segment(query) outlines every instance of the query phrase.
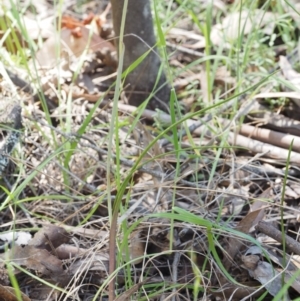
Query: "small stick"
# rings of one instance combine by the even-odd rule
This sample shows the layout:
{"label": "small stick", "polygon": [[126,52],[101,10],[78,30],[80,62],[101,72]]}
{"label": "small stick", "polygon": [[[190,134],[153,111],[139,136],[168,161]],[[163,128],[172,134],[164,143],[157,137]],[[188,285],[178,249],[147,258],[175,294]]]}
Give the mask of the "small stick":
{"label": "small stick", "polygon": [[[282,243],[282,232],[277,229],[269,223],[268,223],[264,221],[260,221],[256,227],[255,226],[256,230],[257,230],[265,234],[279,242]],[[300,243],[288,236],[285,236],[286,247],[292,252],[298,255],[300,255]]]}

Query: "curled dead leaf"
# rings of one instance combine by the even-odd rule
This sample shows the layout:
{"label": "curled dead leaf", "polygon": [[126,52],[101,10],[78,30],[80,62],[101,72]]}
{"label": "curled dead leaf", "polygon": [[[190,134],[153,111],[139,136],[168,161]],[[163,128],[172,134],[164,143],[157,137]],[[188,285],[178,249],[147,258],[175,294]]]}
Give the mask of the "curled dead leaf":
{"label": "curled dead leaf", "polygon": [[34,235],[33,239],[29,241],[29,245],[33,246],[36,248],[41,249],[45,249],[51,252],[52,248],[56,248],[61,245],[65,243],[69,242],[70,238],[69,234],[64,228],[53,225],[45,225]]}
{"label": "curled dead leaf", "polygon": [[[251,255],[247,256],[242,256],[243,265],[248,271],[250,276],[259,281],[268,291],[273,296],[277,295],[283,286],[281,274],[269,263],[264,261],[260,260],[259,256],[255,255]],[[290,300],[289,296],[286,290],[284,300]]]}
{"label": "curled dead leaf", "polygon": [[[0,301],[18,301],[20,300],[17,296],[14,288],[6,286],[4,286],[0,285]],[[31,301],[31,299],[27,296],[24,293],[20,292],[22,299],[22,301]]]}

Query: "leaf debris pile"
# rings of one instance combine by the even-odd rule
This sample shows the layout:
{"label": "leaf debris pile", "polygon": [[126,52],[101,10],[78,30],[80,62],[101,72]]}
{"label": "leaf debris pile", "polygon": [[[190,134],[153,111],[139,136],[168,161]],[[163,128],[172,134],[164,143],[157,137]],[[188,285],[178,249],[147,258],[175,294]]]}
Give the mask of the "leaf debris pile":
{"label": "leaf debris pile", "polygon": [[[234,4],[214,0],[212,8],[212,26],[209,42],[177,3],[173,5],[174,17],[179,19],[166,34],[170,65],[174,76],[174,84],[181,108],[186,110],[186,120],[179,123],[177,133],[166,131],[156,139],[172,122],[172,114],[144,110],[138,119],[135,113],[136,109],[126,104],[126,97],[122,93],[118,106],[117,126],[112,134],[109,127],[114,120],[112,99],[117,63],[108,3],[101,7],[101,14],[72,17],[66,13],[62,18],[62,29],[55,28],[54,8],[45,2],[25,9],[24,23],[38,49],[35,56],[30,57],[30,66],[36,66],[30,74],[14,64],[11,57],[17,53],[15,38],[27,49],[19,27],[14,27],[17,36],[7,35],[1,54],[5,60],[0,88],[4,97],[19,98],[22,108],[23,130],[21,142],[10,158],[10,163],[1,179],[1,233],[0,300],[17,300],[18,292],[11,281],[16,278],[22,300],[109,300],[108,283],[116,281],[117,300],[166,300],[175,296],[179,300],[231,300],[241,300],[250,296],[257,300],[264,294],[266,301],[279,293],[286,300],[296,299],[300,293],[298,269],[300,251],[298,239],[300,129],[298,84],[299,78],[294,59],[298,55],[275,34],[281,29],[278,14],[269,9],[234,11]],[[234,49],[235,41],[245,38],[254,31],[266,44],[251,44],[253,52],[241,69],[237,66],[240,58],[237,53],[246,53],[245,48]],[[130,178],[121,199],[117,223],[117,250],[110,250],[111,203],[116,203],[122,183]],[[10,7],[6,6],[1,17],[7,26],[13,26]],[[296,29],[298,20],[288,6],[283,6],[286,16]],[[208,64],[201,61],[210,45],[215,55]],[[231,50],[235,55],[232,65],[222,62],[219,56],[229,55]],[[109,275],[109,263],[114,260],[118,263],[115,275]],[[4,129],[0,139],[5,140],[9,131]],[[278,60],[278,71],[274,69],[274,58]],[[215,108],[211,105],[229,99]],[[204,12],[199,9],[199,23]],[[33,18],[32,8],[40,19]],[[147,147],[140,164],[136,164]],[[243,70],[243,83],[238,82]],[[289,290],[282,288],[289,281]],[[70,5],[65,11],[76,10]],[[269,49],[262,58],[263,49]],[[13,79],[11,69],[17,74]],[[31,28],[39,29],[38,35]]]}

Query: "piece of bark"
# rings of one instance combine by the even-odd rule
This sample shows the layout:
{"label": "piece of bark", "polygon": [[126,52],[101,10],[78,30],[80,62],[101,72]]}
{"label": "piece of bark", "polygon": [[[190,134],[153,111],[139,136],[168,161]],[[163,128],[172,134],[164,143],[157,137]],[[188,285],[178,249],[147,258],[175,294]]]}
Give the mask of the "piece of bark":
{"label": "piece of bark", "polygon": [[300,137],[279,132],[267,129],[260,128],[252,126],[246,124],[242,124],[239,130],[239,133],[245,136],[264,142],[270,143],[283,148],[288,149],[289,149],[290,146],[293,141],[293,144],[292,149],[295,151],[300,152]]}
{"label": "piece of bark", "polygon": [[[268,143],[264,143],[256,140],[245,137],[241,135],[234,135],[236,134],[230,132],[228,135],[228,142],[232,145],[238,146],[240,147],[244,147],[255,153],[262,153],[266,156],[270,158],[278,159],[286,161],[288,157],[289,153],[289,150],[278,147]],[[290,157],[290,162],[295,164],[300,162],[300,154],[296,152],[292,151],[291,150]]]}

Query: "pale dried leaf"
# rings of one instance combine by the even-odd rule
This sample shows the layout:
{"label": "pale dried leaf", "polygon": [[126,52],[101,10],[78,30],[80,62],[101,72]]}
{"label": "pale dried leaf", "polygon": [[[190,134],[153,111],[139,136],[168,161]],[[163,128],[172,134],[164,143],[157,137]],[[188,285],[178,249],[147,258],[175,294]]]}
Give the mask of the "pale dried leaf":
{"label": "pale dried leaf", "polygon": [[207,79],[208,79],[207,76],[208,76],[204,66],[201,66],[199,78],[200,80],[202,94],[203,100],[203,102],[207,105],[211,102],[212,96],[212,95],[210,92]]}
{"label": "pale dried leaf", "polygon": [[92,239],[99,240],[103,241],[108,238],[109,234],[108,232],[104,230],[90,229],[82,227],[83,226],[79,227],[65,226],[65,228],[66,230],[71,232],[74,234],[83,236],[83,237]]}
{"label": "pale dried leaf", "polygon": [[[298,97],[295,97],[291,98],[296,105],[300,107],[300,101],[299,97],[300,93],[300,74],[293,69],[291,64],[289,62],[285,56],[280,56],[280,58],[279,65],[284,76],[291,84],[295,92],[293,92],[298,94]],[[291,90],[293,89],[289,88],[285,87],[286,90]]]}
{"label": "pale dried leaf", "polygon": [[54,16],[52,16],[45,18],[41,20],[29,18],[29,17],[25,15],[21,18],[23,19],[23,23],[26,28],[27,32],[30,33],[30,38],[34,40],[41,39],[39,38],[47,39],[51,37],[54,34],[55,30],[53,23]]}
{"label": "pale dried leaf", "polygon": [[292,261],[295,266],[299,269],[300,269],[300,255],[292,255],[291,258]]}
{"label": "pale dried leaf", "polygon": [[232,77],[230,72],[227,68],[226,66],[221,66],[223,67],[219,67],[216,71],[215,78],[215,83],[218,84],[222,84],[224,87],[225,85],[231,87],[237,84],[236,79],[237,78]]}
{"label": "pale dried leaf", "polygon": [[[247,256],[242,256],[241,258],[243,262],[243,266],[248,270],[250,276],[259,281],[268,291],[273,296],[277,295],[282,288],[282,278],[280,274],[274,269],[270,263],[263,261],[261,261],[259,256],[255,255],[251,255]],[[290,300],[287,292],[286,291],[285,300]]]}
{"label": "pale dried leaf", "polygon": [[[299,268],[295,264],[294,255],[292,258],[286,253],[283,259],[282,251],[272,248],[266,247],[263,249],[257,246],[251,246],[245,253],[246,257],[244,257],[244,263],[243,267],[245,267],[248,269],[256,269],[256,265],[260,257],[267,255],[267,259],[269,260],[271,259],[277,266],[283,268],[277,268],[277,272],[281,272],[284,267],[285,268],[284,273],[286,282],[293,277],[293,281],[291,285],[296,291],[300,292],[300,277],[297,273]],[[253,262],[256,261],[256,264]]]}
{"label": "pale dried leaf", "polygon": [[230,47],[230,43],[234,41],[239,38],[242,34],[245,35],[258,28],[260,28],[268,24],[273,28],[275,25],[274,20],[275,22],[276,15],[271,12],[268,12],[258,9],[252,11],[244,10],[240,13],[241,12],[235,12],[229,15],[223,19],[221,23],[214,25],[211,32],[211,40],[214,45],[222,45],[229,48]]}
{"label": "pale dried leaf", "polygon": [[[36,54],[36,59],[39,63],[41,67],[46,68],[50,68],[57,65],[58,58],[63,57],[68,57],[66,58],[74,57],[78,58],[82,55],[84,51],[90,52],[94,52],[98,51],[102,53],[102,59],[108,65],[108,63],[112,64],[111,60],[114,60],[113,56],[115,51],[114,46],[110,43],[104,40],[99,36],[93,33],[90,33],[90,30],[82,26],[81,30],[82,36],[78,37],[74,36],[71,30],[64,28],[61,31],[59,37],[54,35],[47,40],[44,44],[42,48]],[[61,42],[60,49],[60,53],[57,52],[58,46],[58,42]],[[108,56],[113,55],[110,57]]]}
{"label": "pale dried leaf", "polygon": [[31,234],[27,232],[21,231],[17,232],[11,231],[13,232],[9,232],[2,234],[0,234],[0,240],[9,243],[13,242],[18,245],[24,245],[28,244],[29,240],[33,239],[32,238]]}
{"label": "pale dried leaf", "polygon": [[108,273],[109,255],[103,253],[103,255],[94,253],[86,257],[83,257],[78,260],[71,265],[68,270],[69,274],[74,275],[79,273],[83,273],[87,271],[98,271],[103,272],[106,276]]}
{"label": "pale dried leaf", "polygon": [[287,1],[285,0],[281,0],[280,3],[285,11],[288,12],[295,22],[297,25],[299,29],[300,27],[300,14],[299,16],[300,8],[300,4],[298,0],[291,0]]}

